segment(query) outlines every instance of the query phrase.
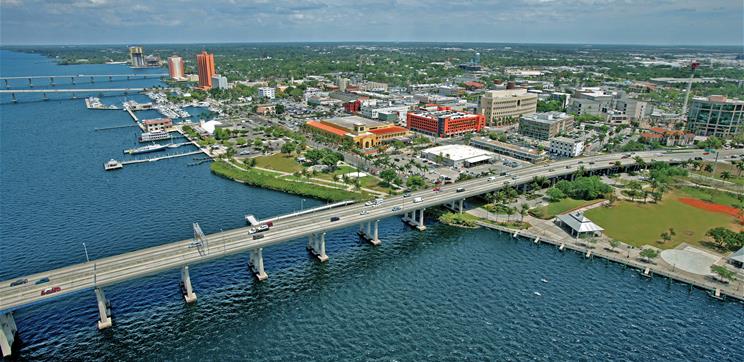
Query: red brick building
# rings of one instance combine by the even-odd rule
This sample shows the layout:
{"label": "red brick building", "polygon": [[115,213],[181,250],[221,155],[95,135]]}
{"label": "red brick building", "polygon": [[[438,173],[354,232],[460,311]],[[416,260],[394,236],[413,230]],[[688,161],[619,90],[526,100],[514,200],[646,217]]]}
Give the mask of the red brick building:
{"label": "red brick building", "polygon": [[481,131],[485,126],[485,116],[480,114],[475,114],[453,111],[447,107],[438,107],[436,111],[429,111],[421,109],[415,112],[410,112],[407,114],[406,127],[411,130],[442,138],[446,138],[468,133]]}
{"label": "red brick building", "polygon": [[361,107],[361,100],[357,100],[353,101],[350,101],[343,104],[343,106],[346,112],[351,113],[356,113],[360,111]]}

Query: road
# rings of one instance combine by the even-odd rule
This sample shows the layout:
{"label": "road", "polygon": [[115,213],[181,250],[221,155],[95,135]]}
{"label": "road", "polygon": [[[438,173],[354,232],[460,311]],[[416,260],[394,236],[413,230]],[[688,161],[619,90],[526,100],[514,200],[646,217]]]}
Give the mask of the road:
{"label": "road", "polygon": [[[516,170],[505,176],[497,176],[493,179],[480,178],[443,186],[440,193],[429,189],[416,192],[408,198],[398,196],[387,199],[379,207],[366,207],[360,203],[283,220],[275,224],[263,239],[253,240],[246,227],[207,235],[208,245],[201,250],[192,246],[193,240],[188,239],[123,254],[90,261],[36,274],[15,278],[0,283],[0,313],[6,313],[19,308],[96,287],[102,287],[168,270],[210,261],[229,255],[241,253],[332,230],[354,227],[364,222],[373,221],[486,193],[511,185],[530,183],[535,176],[557,177],[573,173],[581,165],[588,171],[615,167],[610,164],[619,161],[624,165],[635,164],[634,158],[621,158],[620,153],[565,160],[545,165],[536,165]],[[715,155],[703,156],[702,150],[685,153],[664,154],[655,151],[636,153],[647,161],[655,160],[670,162],[680,161],[695,157],[704,157],[713,159]],[[42,297],[41,291],[49,287],[60,287],[62,291]],[[14,287],[9,286],[12,280],[27,279],[29,283]],[[47,276],[50,282],[36,286],[36,281]],[[740,150],[722,151],[726,155],[744,153]],[[413,203],[415,197],[422,197],[423,202]],[[332,216],[339,217],[338,221],[330,221]],[[402,207],[397,211],[391,211],[396,206]],[[457,188],[464,188],[464,192],[457,192]],[[359,214],[363,210],[369,211],[364,215]]]}

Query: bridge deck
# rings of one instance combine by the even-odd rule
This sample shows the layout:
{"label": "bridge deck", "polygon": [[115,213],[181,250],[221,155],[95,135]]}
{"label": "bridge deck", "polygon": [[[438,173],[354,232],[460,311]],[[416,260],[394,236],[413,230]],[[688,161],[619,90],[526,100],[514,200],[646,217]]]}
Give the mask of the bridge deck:
{"label": "bridge deck", "polygon": [[[398,196],[387,199],[380,207],[366,207],[360,203],[285,219],[275,224],[263,239],[253,240],[246,227],[208,235],[208,245],[201,249],[192,246],[192,240],[184,240],[91,261],[22,277],[29,280],[27,284],[9,288],[11,280],[0,282],[0,312],[6,312],[28,305],[82,290],[109,285],[175,268],[214,260],[225,256],[265,247],[300,238],[311,234],[351,227],[364,222],[377,220],[482,194],[503,188],[507,185],[519,185],[532,182],[535,176],[557,177],[573,174],[579,166],[584,166],[587,171],[613,168],[616,160],[626,166],[635,164],[634,158],[621,159],[619,155],[615,154],[560,161],[546,165],[536,165],[513,171],[510,175],[499,177],[491,181],[486,178],[480,178],[443,186],[441,192],[434,192],[429,189],[413,193],[409,198]],[[688,153],[668,153],[649,152],[637,153],[647,161],[656,160],[670,162],[685,160],[689,158],[702,156],[702,150]],[[40,295],[41,290],[53,286],[62,287],[60,292],[45,296]],[[51,281],[40,286],[33,283],[43,277],[48,277]],[[413,203],[414,197],[423,197],[423,202]],[[338,221],[329,221],[332,216],[340,217]],[[359,215],[363,209],[369,210],[367,214]],[[456,192],[456,188],[464,188],[465,192]],[[392,211],[394,206],[399,206],[402,210]]]}

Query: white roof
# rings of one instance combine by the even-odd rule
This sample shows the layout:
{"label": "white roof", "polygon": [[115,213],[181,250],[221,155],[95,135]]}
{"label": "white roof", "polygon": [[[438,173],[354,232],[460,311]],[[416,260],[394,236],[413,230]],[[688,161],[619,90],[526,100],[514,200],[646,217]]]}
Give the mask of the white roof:
{"label": "white roof", "polygon": [[469,160],[473,158],[484,156],[493,157],[495,154],[489,151],[465,145],[458,145],[455,144],[451,145],[447,145],[429,148],[422,151],[425,153],[436,155],[440,154],[453,161],[460,161]]}
{"label": "white roof", "polygon": [[557,218],[577,232],[593,232],[605,230],[597,225],[587,218],[580,212],[568,213],[570,214],[559,215]]}
{"label": "white roof", "polygon": [[200,127],[210,134],[213,134],[217,125],[222,125],[222,123],[218,121],[214,120],[213,120],[205,122],[203,121],[200,122]]}
{"label": "white roof", "polygon": [[475,163],[484,161],[492,159],[493,158],[489,155],[480,155],[482,156],[478,156],[465,160],[470,163]]}
{"label": "white roof", "polygon": [[744,263],[744,247],[743,247],[729,257],[729,259],[737,261]]}

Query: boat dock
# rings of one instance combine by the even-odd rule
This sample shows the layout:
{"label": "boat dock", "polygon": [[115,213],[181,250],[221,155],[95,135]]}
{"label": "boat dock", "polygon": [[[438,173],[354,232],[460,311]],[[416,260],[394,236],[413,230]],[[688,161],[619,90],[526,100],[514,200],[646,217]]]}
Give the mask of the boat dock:
{"label": "boat dock", "polygon": [[137,164],[142,163],[155,162],[161,160],[182,157],[189,156],[198,154],[202,153],[201,149],[196,151],[194,151],[178,154],[174,154],[155,157],[151,158],[139,159],[123,161],[118,161],[118,164],[122,166],[121,168],[126,165]]}
{"label": "boat dock", "polygon": [[555,240],[548,237],[536,235],[524,230],[518,230],[496,225],[486,222],[479,221],[477,225],[506,233],[514,237],[518,237],[527,240],[532,241],[536,244],[543,242],[556,246],[560,252],[567,249],[579,253],[587,258],[597,257],[633,268],[638,270],[641,275],[648,277],[654,275],[658,275],[669,279],[688,284],[690,288],[695,287],[704,290],[711,296],[718,296],[737,301],[744,302],[744,292],[737,290],[730,284],[723,284],[694,279],[685,276],[678,270],[668,270],[650,263],[646,263],[627,257],[623,257],[623,253],[616,252],[599,248],[590,248],[574,243],[568,243]]}
{"label": "boat dock", "polygon": [[136,125],[132,124],[128,125],[125,125],[108,127],[96,128],[93,130],[98,131],[111,130],[116,129],[127,128],[136,127]]}

